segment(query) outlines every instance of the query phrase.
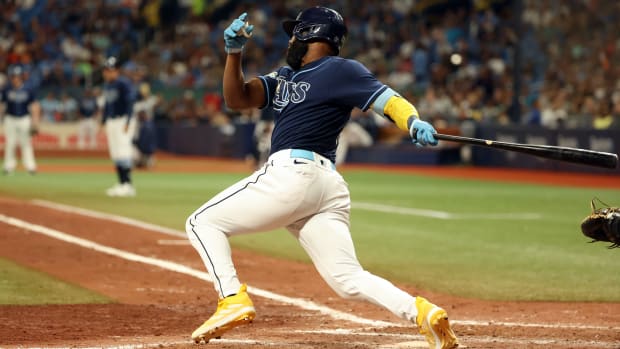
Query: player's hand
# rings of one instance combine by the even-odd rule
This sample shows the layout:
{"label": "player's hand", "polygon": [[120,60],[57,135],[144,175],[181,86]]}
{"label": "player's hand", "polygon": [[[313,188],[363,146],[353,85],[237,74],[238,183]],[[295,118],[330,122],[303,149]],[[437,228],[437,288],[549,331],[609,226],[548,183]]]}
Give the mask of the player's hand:
{"label": "player's hand", "polygon": [[412,142],[417,146],[438,145],[438,140],[434,136],[435,133],[437,133],[433,126],[429,123],[416,118],[412,123],[409,130],[410,135],[412,138]]}
{"label": "player's hand", "polygon": [[245,44],[252,33],[254,26],[247,23],[247,13],[243,13],[228,26],[224,31],[225,49],[227,53],[237,53],[241,52]]}

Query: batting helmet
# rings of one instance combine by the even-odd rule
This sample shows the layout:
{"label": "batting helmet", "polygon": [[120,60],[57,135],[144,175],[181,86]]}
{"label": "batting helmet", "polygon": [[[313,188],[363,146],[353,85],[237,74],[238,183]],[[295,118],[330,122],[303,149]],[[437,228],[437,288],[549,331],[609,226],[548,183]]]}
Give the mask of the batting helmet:
{"label": "batting helmet", "polygon": [[297,40],[304,42],[316,40],[326,41],[339,52],[341,48],[347,33],[347,28],[341,15],[337,11],[325,7],[318,6],[309,8],[300,12],[295,20],[286,20],[282,23],[284,31],[291,37],[294,35]]}

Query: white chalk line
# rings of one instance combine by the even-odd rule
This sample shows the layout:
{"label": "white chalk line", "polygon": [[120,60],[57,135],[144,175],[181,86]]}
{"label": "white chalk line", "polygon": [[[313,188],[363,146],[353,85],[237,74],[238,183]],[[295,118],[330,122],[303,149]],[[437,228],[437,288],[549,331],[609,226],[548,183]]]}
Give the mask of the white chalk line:
{"label": "white chalk line", "polygon": [[[117,222],[140,228],[177,236],[187,236],[184,232],[179,231],[134,219],[112,214],[102,213],[95,211],[43,200],[31,200],[34,204],[65,212],[79,214],[90,217]],[[600,326],[577,324],[524,323],[495,321],[491,320],[451,320],[451,322],[457,325],[480,326],[525,327],[535,327],[559,329],[582,329],[605,330],[616,330],[620,331],[620,327]],[[267,291],[258,289],[248,286],[248,290],[259,296],[299,307],[303,309],[307,305],[311,307],[306,310],[313,310],[324,311],[326,315],[333,316],[329,315],[332,311],[338,314],[346,314],[327,307],[321,306],[315,303],[303,299],[288,297]],[[356,317],[360,322],[352,321],[353,323],[366,324],[370,322],[371,326],[386,327],[405,327],[411,325],[407,324],[371,320]],[[208,273],[196,270],[180,265],[182,267],[192,271],[197,275],[187,274],[211,282]],[[317,307],[322,310],[314,308]]]}
{"label": "white chalk line", "polygon": [[[210,281],[208,274],[176,263],[155,258],[142,256],[103,245],[67,234],[50,228],[23,221],[15,218],[0,214],[0,221],[17,227],[35,232],[70,243],[132,261],[153,265],[165,269],[196,277],[206,281]],[[330,308],[322,306],[310,301],[283,296],[267,291],[252,287],[248,291],[253,294],[300,307],[306,310],[314,310],[338,320],[344,320],[374,327],[401,327],[405,325],[393,323],[360,318],[350,314],[340,312]],[[523,323],[464,321],[453,321],[454,324],[462,324],[478,326],[487,326],[491,325],[511,327],[515,326],[538,327],[567,328],[585,328],[615,330],[620,330],[620,328],[597,326],[537,324]],[[411,339],[420,337],[415,335],[408,335],[367,332],[360,332],[356,330],[338,329],[334,330],[322,330],[313,332],[321,334],[352,334],[366,336],[390,336]],[[410,341],[381,345],[380,348],[426,348],[425,342],[417,341]],[[256,344],[272,346],[292,343],[283,343],[248,340],[223,339],[222,343]],[[523,340],[502,338],[501,342],[520,343],[555,343],[559,341],[551,339],[533,339]],[[153,344],[126,345],[109,347],[105,348],[125,348],[129,349],[148,348],[161,345],[161,343]],[[599,342],[579,341],[585,347],[607,347],[607,343]],[[478,337],[468,339],[478,341],[497,342],[498,337]],[[364,343],[350,343],[352,344],[367,345]],[[186,344],[186,340],[177,344]],[[309,333],[313,331],[305,331]]]}
{"label": "white chalk line", "polygon": [[417,216],[447,220],[485,219],[490,220],[498,220],[502,219],[511,220],[534,220],[541,219],[542,215],[538,213],[476,213],[464,214],[452,213],[445,211],[412,208],[374,203],[360,202],[352,202],[352,209],[358,209],[378,212]]}
{"label": "white chalk line", "polygon": [[[156,266],[163,269],[187,275],[210,282],[212,281],[208,273],[196,270],[181,264],[165,260],[144,256],[107,246],[85,239],[81,238],[53,229],[43,226],[31,223],[15,218],[0,214],[0,221],[11,225],[83,247],[89,249],[131,261]],[[308,300],[297,298],[289,297],[251,286],[248,286],[248,292],[255,295],[282,303],[296,306],[305,310],[316,311],[337,320],[347,321],[358,324],[376,327],[384,327],[403,326],[389,322],[366,319],[330,308]]]}

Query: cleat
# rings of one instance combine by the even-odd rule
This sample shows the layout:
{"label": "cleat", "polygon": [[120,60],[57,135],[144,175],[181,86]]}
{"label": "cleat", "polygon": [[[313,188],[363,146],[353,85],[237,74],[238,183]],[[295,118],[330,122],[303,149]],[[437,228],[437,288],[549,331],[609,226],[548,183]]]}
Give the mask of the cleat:
{"label": "cleat", "polygon": [[218,306],[216,312],[206,321],[192,333],[192,339],[198,343],[203,340],[207,343],[214,338],[219,339],[226,332],[235,327],[246,324],[251,323],[256,315],[254,306],[246,291],[247,287],[244,283],[240,288],[237,294],[223,298],[218,301]]}
{"label": "cleat", "polygon": [[416,322],[420,333],[426,337],[430,349],[453,349],[458,347],[459,343],[449,323],[447,314],[445,310],[427,301],[425,298],[418,296],[416,299],[416,307],[418,311]]}

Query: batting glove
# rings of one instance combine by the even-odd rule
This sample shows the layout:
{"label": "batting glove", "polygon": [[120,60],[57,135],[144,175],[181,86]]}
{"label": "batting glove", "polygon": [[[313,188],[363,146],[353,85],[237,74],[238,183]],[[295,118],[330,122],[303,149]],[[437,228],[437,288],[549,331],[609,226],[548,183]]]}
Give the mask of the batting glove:
{"label": "batting glove", "polygon": [[225,49],[227,53],[238,53],[242,51],[244,46],[251,34],[253,30],[254,26],[247,24],[247,13],[243,13],[228,26],[224,31]]}
{"label": "batting glove", "polygon": [[412,138],[412,142],[417,146],[437,145],[438,141],[433,134],[437,133],[433,126],[429,123],[416,118],[411,124],[409,130],[410,135]]}

